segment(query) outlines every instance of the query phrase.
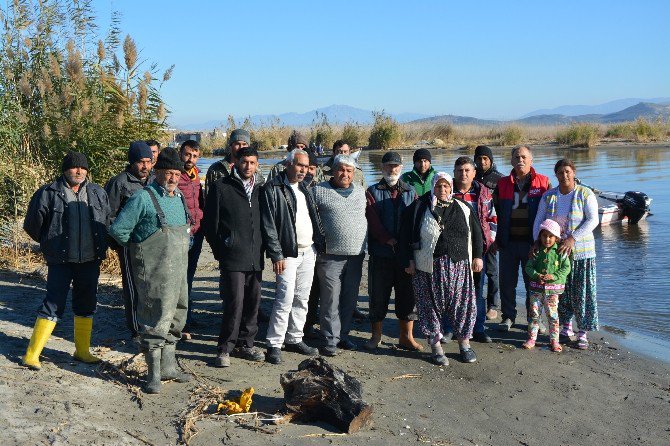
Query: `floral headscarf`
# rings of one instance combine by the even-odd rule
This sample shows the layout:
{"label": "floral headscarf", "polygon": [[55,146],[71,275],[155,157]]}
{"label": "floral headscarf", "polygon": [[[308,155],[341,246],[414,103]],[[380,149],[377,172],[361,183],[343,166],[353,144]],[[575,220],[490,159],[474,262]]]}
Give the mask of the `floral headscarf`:
{"label": "floral headscarf", "polygon": [[453,194],[453,179],[448,173],[444,172],[437,172],[433,177],[432,181],[431,190],[431,208],[434,208],[437,203],[437,198],[434,193],[435,186],[439,180],[443,179],[447,181],[451,188],[452,193],[448,194],[447,201],[451,201]]}

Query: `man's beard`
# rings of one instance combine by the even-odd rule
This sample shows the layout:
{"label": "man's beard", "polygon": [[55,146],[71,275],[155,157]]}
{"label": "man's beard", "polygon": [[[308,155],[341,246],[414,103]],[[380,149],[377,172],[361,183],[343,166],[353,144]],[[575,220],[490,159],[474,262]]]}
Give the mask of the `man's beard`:
{"label": "man's beard", "polygon": [[387,184],[394,186],[399,181],[400,177],[400,175],[399,174],[395,175],[389,175],[383,174],[383,177]]}

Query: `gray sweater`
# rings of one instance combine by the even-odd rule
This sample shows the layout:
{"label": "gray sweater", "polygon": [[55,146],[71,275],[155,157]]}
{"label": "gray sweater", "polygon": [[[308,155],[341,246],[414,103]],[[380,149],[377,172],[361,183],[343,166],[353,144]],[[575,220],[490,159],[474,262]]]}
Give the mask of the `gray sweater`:
{"label": "gray sweater", "polygon": [[325,233],[325,254],[340,255],[359,255],[365,251],[367,239],[367,222],[365,214],[366,204],[365,189],[356,183],[352,192],[346,198],[340,194],[327,182],[321,182],[313,188],[315,200]]}

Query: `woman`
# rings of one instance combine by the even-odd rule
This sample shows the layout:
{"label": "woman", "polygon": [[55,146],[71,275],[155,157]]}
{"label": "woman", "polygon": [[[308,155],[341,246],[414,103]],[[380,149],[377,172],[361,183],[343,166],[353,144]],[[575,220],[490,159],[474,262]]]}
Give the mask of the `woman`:
{"label": "woman", "polygon": [[476,356],[469,343],[472,336],[476,315],[475,286],[472,273],[482,271],[482,236],[480,227],[469,205],[461,200],[452,198],[453,183],[451,176],[440,171],[432,179],[432,191],[425,194],[409,206],[404,214],[401,230],[400,250],[406,266],[405,271],[413,277],[413,284],[419,316],[419,325],[422,332],[427,338],[432,350],[431,361],[438,365],[449,365],[440,343],[442,332],[441,321],[447,316],[459,344],[461,359],[466,363],[476,362]]}
{"label": "woman", "polygon": [[562,240],[558,252],[572,257],[571,272],[567,279],[564,292],[559,299],[559,319],[562,324],[561,337],[569,341],[574,334],[571,321],[574,315],[579,330],[577,338],[577,348],[587,349],[589,345],[587,335],[589,331],[598,330],[598,320],[596,296],[596,256],[593,232],[599,223],[597,198],[589,188],[576,184],[575,180],[576,166],[570,159],[560,159],[553,168],[560,185],[545,192],[539,206],[534,224],[533,237],[537,241],[540,230],[540,224],[547,218],[559,222]]}

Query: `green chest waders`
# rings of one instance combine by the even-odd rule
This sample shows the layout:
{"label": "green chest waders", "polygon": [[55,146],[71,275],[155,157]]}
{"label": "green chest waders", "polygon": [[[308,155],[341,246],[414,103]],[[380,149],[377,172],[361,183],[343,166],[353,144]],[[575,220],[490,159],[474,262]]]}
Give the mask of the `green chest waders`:
{"label": "green chest waders", "polygon": [[[142,348],[150,350],[161,348],[165,342],[173,343],[180,339],[186,318],[188,302],[187,281],[187,272],[189,241],[189,224],[168,227],[164,212],[152,190],[147,190],[157,211],[159,222],[159,229],[141,243],[130,243],[128,251],[131,260],[133,277],[137,285],[138,293],[137,319]],[[187,216],[188,224],[188,211],[184,210]]]}

